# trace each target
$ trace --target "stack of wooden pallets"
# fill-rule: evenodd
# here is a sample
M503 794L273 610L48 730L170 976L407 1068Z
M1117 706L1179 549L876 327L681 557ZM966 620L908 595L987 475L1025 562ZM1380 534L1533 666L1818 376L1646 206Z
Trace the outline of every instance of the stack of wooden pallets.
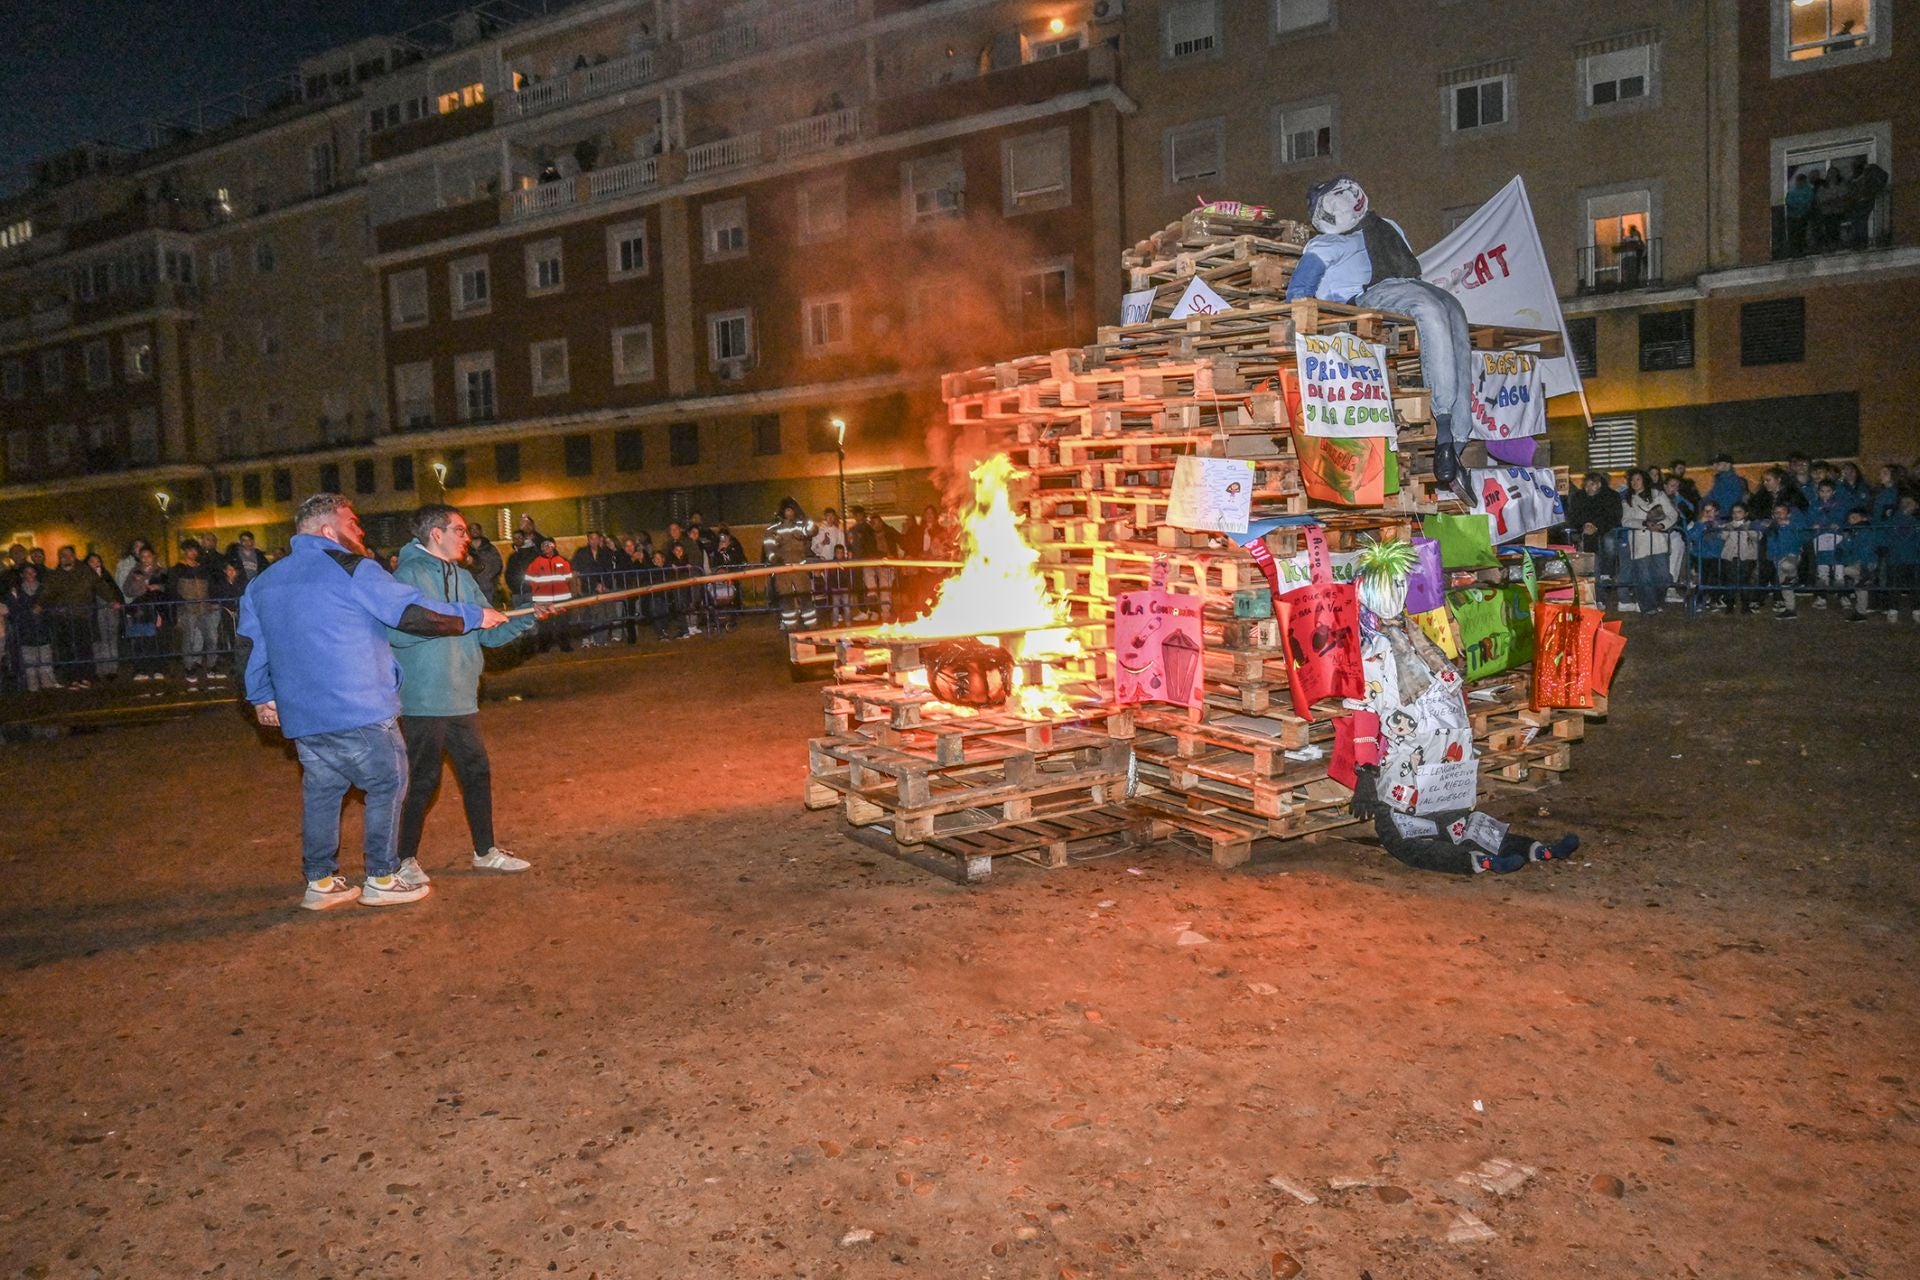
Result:
M1076 714L1035 726L997 710L952 723L911 676L918 652L844 631L795 637L795 661L833 654L840 682L826 690L828 735L812 743L808 804L839 805L852 823L888 826L900 847L953 860L967 879L985 874L996 841L1014 853L1050 847L1049 863L1071 860L1075 839L1028 828L1034 820L1090 815L1092 827L1133 840L1171 837L1227 867L1246 860L1256 839L1296 837L1351 822L1348 790L1325 777L1338 701L1294 712L1267 578L1246 550L1228 539L1179 529L1166 522L1174 469L1182 455L1243 459L1254 466L1254 516L1317 516L1334 551L1352 549L1363 536L1407 538L1423 513L1464 510L1430 475L1434 425L1420 376L1417 332L1405 317L1320 302L1280 301L1304 236L1298 227L1217 226L1195 213L1127 256L1131 284L1174 297L1197 274L1236 305L1232 311L1101 329L1094 343L947 375L942 384L950 421L1000 439L1020 470L1020 496L1047 581L1092 653L1110 652L1116 596L1154 583L1200 598L1205 646L1203 705L1117 708L1099 662L1075 669ZM1402 489L1377 508L1319 506L1307 496L1284 392L1297 334L1352 333L1387 349ZM1488 783L1526 783L1566 769L1585 724L1581 711L1532 711L1524 666L1469 688L1469 710ZM1557 334L1474 325L1476 348L1559 347ZM1273 557L1282 561L1305 549L1300 529L1286 526L1266 536Z

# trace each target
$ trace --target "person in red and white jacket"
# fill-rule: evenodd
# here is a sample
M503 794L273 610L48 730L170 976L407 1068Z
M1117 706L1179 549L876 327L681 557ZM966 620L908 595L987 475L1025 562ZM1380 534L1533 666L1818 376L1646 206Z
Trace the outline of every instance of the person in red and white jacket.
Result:
M553 538L542 534L539 546L540 554L527 566L523 582L531 602L537 608L547 608L572 598L573 567L566 557L561 555ZM564 652L572 652L572 644L564 619L557 617L540 620L537 629L537 652L544 652L555 644Z

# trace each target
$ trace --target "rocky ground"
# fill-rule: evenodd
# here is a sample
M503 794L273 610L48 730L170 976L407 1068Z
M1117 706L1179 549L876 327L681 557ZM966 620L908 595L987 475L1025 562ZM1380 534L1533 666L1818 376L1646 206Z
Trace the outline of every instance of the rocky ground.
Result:
M493 679L486 711L504 837L536 866L517 878L472 874L458 807L445 794L428 827L434 896L406 909L298 912L297 765L230 709L0 749L12 782L0 855L0 1274L36 1276L1159 1277L1907 1277L1920 1241L1920 1012L1915 972L1920 627L1854 626L1809 611L1800 621L1636 619L1610 722L1594 725L1565 786L1503 806L1540 833L1584 832L1580 862L1473 880L1409 873L1363 842L1278 846L1228 875L1174 849L1140 852L1055 872L1015 865L968 891L855 844L798 802L818 690L792 683L769 633L536 661Z

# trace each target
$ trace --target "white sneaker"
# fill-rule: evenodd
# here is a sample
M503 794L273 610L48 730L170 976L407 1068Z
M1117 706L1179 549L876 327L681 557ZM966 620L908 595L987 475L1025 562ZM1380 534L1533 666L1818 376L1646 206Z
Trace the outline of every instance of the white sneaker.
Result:
M359 901L367 905L381 906L402 904L415 901L428 895L431 891L430 886L425 884L410 884L397 874L384 877L369 877L365 880L359 895Z
M1898 624L1900 620L1900 614L1898 610L1891 609L1885 611L1887 619L1890 623Z
M401 862L395 874L396 878L407 884L424 886L430 883L430 877L421 867L415 857L409 857Z
M308 882L301 904L302 909L318 911L351 904L360 900L362 891L337 874L321 880Z
M1823 610L1828 607L1828 599L1823 595L1814 596L1813 605L1815 609Z
M488 870L504 872L520 872L530 868L530 863L497 846L491 846L485 854L475 853L473 863L476 870Z

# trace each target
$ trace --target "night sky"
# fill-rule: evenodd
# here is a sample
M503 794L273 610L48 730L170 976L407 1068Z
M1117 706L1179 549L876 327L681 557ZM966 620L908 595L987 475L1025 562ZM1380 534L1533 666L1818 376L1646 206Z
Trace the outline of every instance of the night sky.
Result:
M462 7L459 0L0 0L8 44L15 51L0 89L0 194L16 191L24 182L24 167L33 160L93 138L114 136L132 121L187 110L196 100L216 97L293 69L301 57L371 34L397 32ZM537 11L541 0L518 0Z

